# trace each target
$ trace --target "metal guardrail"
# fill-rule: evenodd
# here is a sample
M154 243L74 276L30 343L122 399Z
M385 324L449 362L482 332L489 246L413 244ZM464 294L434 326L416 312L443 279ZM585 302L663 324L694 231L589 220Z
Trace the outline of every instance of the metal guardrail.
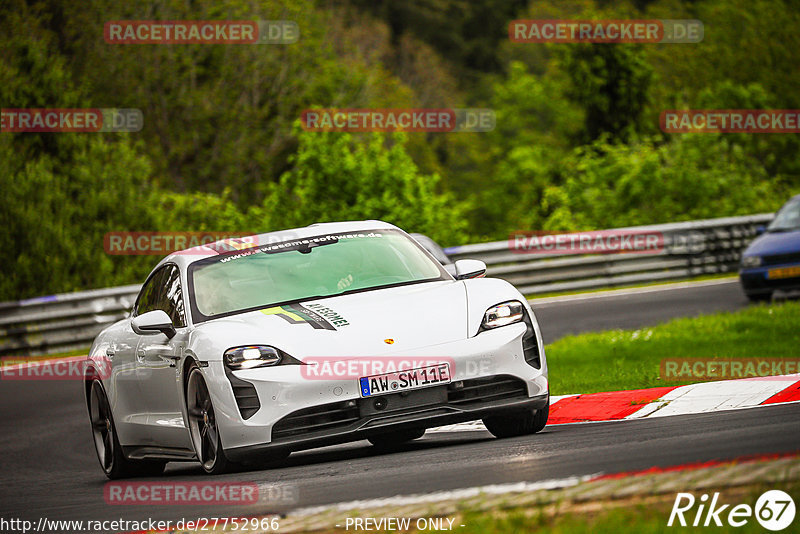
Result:
M141 286L137 284L73 293L61 294L16 301L0 303L0 355L35 355L69 351L86 348L103 328L125 316L132 307Z
M756 234L756 226L769 222L774 214L755 215L626 228L614 231L659 232L664 236L664 250L656 254L631 253L583 256L565 255L535 255L513 252L507 241L450 247L444 251L454 260L468 258L482 259L487 265L487 276L504 278L526 295L565 291L601 288L665 280L686 279L701 275L736 271L741 252ZM0 303L0 355L35 355L56 353L86 348L104 327L126 316L133 304L141 286L139 284Z
M663 234L664 249L656 253L629 253L594 255L554 254L530 254L512 250L512 243L505 241L459 246L444 249L448 256L454 260L469 258L479 259L487 263L487 276L502 278L513 284L524 294L531 295L553 292L596 289L666 280L684 279L705 275L736 271L743 250L757 233L756 228L771 221L774 215L770 213L739 217L733 217L613 229L615 233L633 232L638 233L652 232Z

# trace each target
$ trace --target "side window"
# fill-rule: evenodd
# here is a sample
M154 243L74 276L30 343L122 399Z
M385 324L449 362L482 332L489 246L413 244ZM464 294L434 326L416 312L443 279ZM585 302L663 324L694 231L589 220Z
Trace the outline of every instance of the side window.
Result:
M134 317L153 310L163 310L169 315L175 327L186 327L184 305L182 297L179 270L175 265L167 265L158 270L147 282L140 292L134 312Z
M186 326L185 318L184 303L182 297L180 278L180 271L176 266L172 266L166 278L165 289L163 296L163 309L171 317L174 327L182 327Z
M160 304L162 291L164 284L164 280L169 268L168 266L160 269L152 275L141 290L137 299L133 315L137 316L153 310L161 309Z

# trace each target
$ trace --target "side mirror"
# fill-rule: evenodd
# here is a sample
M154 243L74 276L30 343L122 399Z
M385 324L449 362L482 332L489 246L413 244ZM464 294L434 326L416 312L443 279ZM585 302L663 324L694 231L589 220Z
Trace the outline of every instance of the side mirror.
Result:
M465 259L455 261L456 280L460 280L474 278L479 278L485 276L486 269L486 265L483 261L470 259Z
M155 310L145 313L134 318L131 322L131 326L134 332L141 335L150 335L158 333L163 333L170 339L175 336L176 331L169 316L162 310Z
M755 235L757 236L761 235L766 232L766 226L764 225L757 225L755 228Z

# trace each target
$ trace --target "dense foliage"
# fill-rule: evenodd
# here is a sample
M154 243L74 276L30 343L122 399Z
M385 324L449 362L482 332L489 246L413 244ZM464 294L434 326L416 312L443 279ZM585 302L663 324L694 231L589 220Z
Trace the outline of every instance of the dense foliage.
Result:
M141 281L157 258L108 256L103 249L103 234L121 230L265 231L331 220L380 218L429 235L444 245L505 238L511 231L590 229L771 211L800 187L800 140L793 134L663 134L657 125L660 110L682 108L800 108L799 12L789 0L664 0L625 2L582 0L531 2L520 0L313 1L309 0L165 0L143 3L5 0L0 8L0 108L132 107L143 110L145 129L135 134L0 134L2 204L0 246L4 268L0 300ZM497 127L490 133L349 134L304 132L297 124L301 111L314 107L481 107L496 110ZM507 41L507 22L514 19L696 18L705 22L705 38L700 44L515 44ZM168 19L295 20L301 28L301 40L291 45L109 45L102 38L106 20Z

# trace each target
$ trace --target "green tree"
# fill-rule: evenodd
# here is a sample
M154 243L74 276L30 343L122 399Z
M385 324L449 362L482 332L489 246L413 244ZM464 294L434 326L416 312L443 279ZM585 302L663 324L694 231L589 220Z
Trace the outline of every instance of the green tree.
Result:
M292 157L293 169L283 174L279 183L265 202L264 211L272 228L291 228L317 222L363 219L381 219L397 225L410 232L422 232L444 244L464 243L469 239L465 234L466 222L463 204L458 202L450 195L436 192L439 176L420 174L417 167L405 150L406 135L396 134L386 137L381 134L370 134L363 137L337 132L305 132L298 129L299 147L297 154Z
M652 70L640 45L622 44L579 44L566 48L560 48L559 62L571 81L566 94L585 111L585 140L591 141L606 133L616 139L626 140L640 130L642 114L647 104L649 87L652 80Z
M551 212L545 224L548 230L573 230L596 229L768 212L780 207L785 193L767 180L767 173L760 164L723 135L705 134L687 134L666 144L656 145L649 140L629 145L613 144L601 139L589 146L576 149L559 167L564 179L562 186L548 190L546 201Z

